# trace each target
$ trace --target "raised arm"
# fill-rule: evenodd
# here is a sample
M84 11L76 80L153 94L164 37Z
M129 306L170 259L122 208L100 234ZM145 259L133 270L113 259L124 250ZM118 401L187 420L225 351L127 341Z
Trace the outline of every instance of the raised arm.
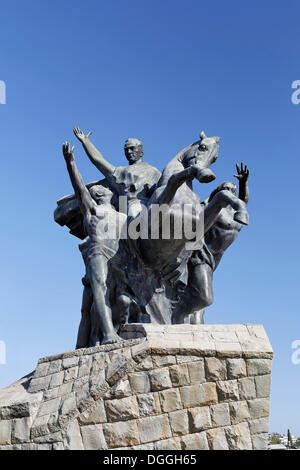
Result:
M249 198L249 190L248 186L249 170L245 164L245 167L243 163L242 162L240 168L238 164L236 164L237 174L233 176L236 177L239 181L239 193L238 197L247 204L248 204Z
M73 188L74 188L75 194L79 202L80 208L83 214L86 214L87 212L91 212L95 205L95 203L90 194L84 183L84 182L75 162L74 155L74 146L71 150L70 143L66 142L62 146L63 153L66 163L67 168Z
M115 170L115 166L111 165L108 161L106 161L101 153L97 149L90 140L89 137L92 133L90 131L86 136L78 127L74 127L73 131L78 140L81 142L86 153L90 160L105 177L107 177L113 174Z

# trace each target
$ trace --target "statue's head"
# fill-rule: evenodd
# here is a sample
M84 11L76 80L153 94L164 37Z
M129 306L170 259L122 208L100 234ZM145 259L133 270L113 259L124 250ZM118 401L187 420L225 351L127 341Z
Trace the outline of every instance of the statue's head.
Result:
M200 135L200 140L192 144L186 152L185 150L183 161L184 166L187 167L196 165L205 166L210 165L216 161L218 157L219 145L219 140L220 140L218 136L208 137L205 134L203 130Z
M203 130L200 135L200 140L192 144L185 149L181 152L180 159L182 164L184 168L196 167L198 171L199 176L198 180L203 183L208 183L214 180L216 177L215 175L209 167L213 163L217 160L218 156L219 144L219 136L207 137Z
M112 199L113 195L112 191L108 188L106 186L97 184L98 185L93 185L89 190L90 193L92 197L98 205L101 204L111 204Z
M237 187L235 183L233 182L223 182L212 192L209 198L209 201L219 192L223 190L225 190L229 191L233 194L236 195L237 191Z
M131 165L137 162L142 159L144 153L143 146L142 142L139 140L135 138L128 138L125 142L124 149L125 155L129 163L129 165Z
M219 184L218 191L225 190L232 192L235 196L237 192L237 187L235 183L233 182L223 182L220 186Z

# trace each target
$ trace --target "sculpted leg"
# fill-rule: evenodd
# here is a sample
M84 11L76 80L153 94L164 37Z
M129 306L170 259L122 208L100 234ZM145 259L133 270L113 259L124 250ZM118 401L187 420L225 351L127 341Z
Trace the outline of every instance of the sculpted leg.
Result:
M106 280L107 278L107 261L105 257L101 255L97 255L89 262L89 277L93 294L93 306L95 314L102 336L101 344L114 343L120 341L120 337L116 333L112 321L112 315L108 300Z
M117 296L116 302L114 307L114 311L116 312L118 317L114 319L114 324L117 330L119 329L120 325L128 323L129 314L130 306L132 301L131 301L130 297L127 296L123 294Z
M84 348L89 347L90 336L91 328L91 320L90 313L93 301L93 297L91 287L84 286L82 301L81 314L81 319L79 327L76 345L76 349Z
M210 266L206 264L199 264L201 265L192 266L190 269L188 284L172 316L172 323L183 323L186 316L195 312L203 309L213 303L213 297L212 284L213 272Z
M186 182L191 181L196 177L200 183L208 183L214 180L215 176L213 172L208 168L204 168L199 166L191 166L191 167L176 173L172 175L169 179L167 183L163 188L155 201L156 204L170 204L174 197L178 189Z
M203 309L200 310L195 312L190 315L189 322L191 324L204 324L204 314L205 310Z

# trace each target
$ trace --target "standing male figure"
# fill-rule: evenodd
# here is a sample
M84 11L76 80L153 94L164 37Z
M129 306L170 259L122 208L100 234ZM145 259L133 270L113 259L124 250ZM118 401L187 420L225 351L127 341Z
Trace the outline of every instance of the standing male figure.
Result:
M141 212L142 205L146 205L155 188L155 186L159 180L161 175L160 171L154 167L143 161L144 150L142 142L135 138L131 138L127 139L124 146L124 150L129 166L123 166L117 167L108 162L90 140L91 131L86 136L78 127L74 127L74 133L77 138L82 144L84 149L90 160L106 178L112 189L118 196L127 196L127 204L128 216L134 218Z
M176 306L174 310L172 319L173 323L183 323L188 314L191 314L189 319L191 323L198 324L203 322L203 309L207 307L213 303L213 291L212 287L213 277L213 273L217 267L224 253L227 249L234 241L242 228L242 224L234 220L235 209L229 204L221 210L215 221L209 230L205 233L203 246L201 249L194 252L189 261L189 272L188 283L184 293ZM248 182L249 172L248 168L241 163L241 168L236 164L237 174L233 176L239 180L239 193L238 198L248 205L249 195ZM221 191L228 191L235 195L237 191L236 184L231 182L224 182L215 189L208 198L202 203L205 209L215 196Z
M95 321L92 329L99 331L98 339L95 343L99 342L101 334L101 344L113 343L120 340L114 329L109 299L110 292L107 285L108 271L108 261L116 255L119 247L119 234L126 222L126 215L117 212L111 204L113 194L108 188L98 185L93 186L89 191L86 187L76 165L73 152L74 148L70 149L70 145L67 141L63 146L63 152L70 178L84 218L84 224L89 240L85 248L84 258L86 265L86 274L91 287L93 298L93 309L95 316Z

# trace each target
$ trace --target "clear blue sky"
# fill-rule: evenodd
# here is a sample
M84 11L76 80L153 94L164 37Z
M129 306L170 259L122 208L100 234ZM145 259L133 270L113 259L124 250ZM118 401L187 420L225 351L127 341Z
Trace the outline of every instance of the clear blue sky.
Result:
M7 365L0 365L0 387L4 387L34 369L39 357L68 350L74 347L79 319L82 288L80 280L84 270L76 239L52 220L57 198L72 192L61 152L61 143L67 139L76 144L77 162L86 182L97 179L97 172L87 159L72 133L73 126L94 131L93 140L111 162L117 165L124 165L123 144L126 137L137 137L144 142L145 160L161 169L182 148L196 139L203 128L208 135L220 135L220 155L213 168L217 175L217 182L195 188L204 199L218 183L232 178L235 162L245 161L250 169L250 226L243 229L234 245L228 250L215 274L215 303L207 310L206 321L210 323L263 323L275 351L272 381L271 430L283 432L289 427L293 433L300 436L300 366L291 363L291 342L300 338L299 300L299 143L300 107L291 103L291 82L300 78L299 23L300 7L297 1L254 1L148 0L22 1L10 0L1 4L0 57L0 77L7 85L7 105L0 105L1 132L0 151L2 165L0 190L2 204L0 338L7 345Z

